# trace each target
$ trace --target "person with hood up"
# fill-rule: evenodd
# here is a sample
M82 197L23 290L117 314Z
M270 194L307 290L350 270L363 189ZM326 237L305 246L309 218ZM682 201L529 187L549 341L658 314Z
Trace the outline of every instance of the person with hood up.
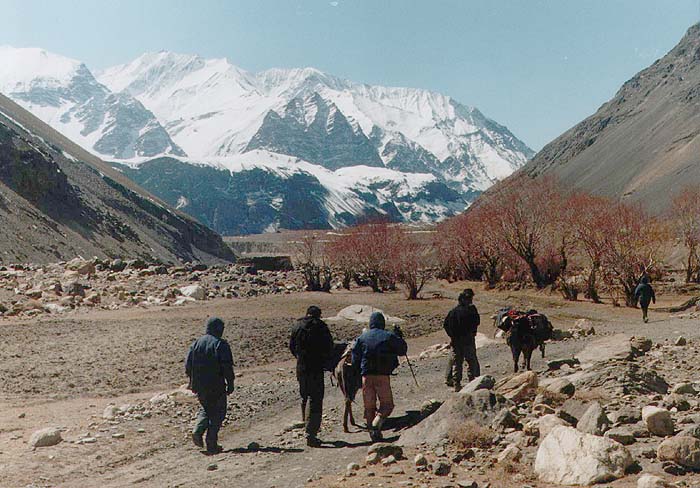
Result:
M311 447L320 447L321 443L317 436L320 429L322 417L324 392L324 366L328 358L332 356L334 348L334 342L328 327L321 319L321 309L316 306L310 306L307 311L306 316L298 321L291 333L289 345L290 350L297 360L297 365L296 369L301 399L302 418L304 418L307 443ZM307 412L307 401L309 407Z
M480 324L480 316L473 302L474 293L472 289L466 289L458 296L458 305L450 311L444 321L444 328L451 341L452 352L448 360L446 375L446 385L454 387L455 391L460 391L463 374L463 362L468 362L468 377L470 381L480 375L480 366L477 358L475 341L477 329Z
M640 283L635 290L635 300L638 300L643 314L643 320L646 324L648 321L648 308L651 302L656 303L656 298L654 290L651 285L649 277L645 274L641 279Z
M222 451L222 447L218 443L218 434L226 415L227 407L227 396L234 391L234 374L232 353L229 344L222 337L224 330L224 322L218 318L209 318L206 323L206 333L192 344L187 355L185 366L186 373L189 378L189 387L197 396L200 403L200 407L192 434L192 441L198 447L204 447L203 435L206 431L206 449L208 454L216 454Z
M381 429L384 422L394 410L394 404L390 380L390 375L399 365L398 356L407 355L407 345L399 328L395 327L393 332L385 331L385 316L379 312L375 312L370 316L369 328L357 339L352 351L352 363L354 367L359 367L362 378L362 388L364 404L364 415L372 442L382 441Z

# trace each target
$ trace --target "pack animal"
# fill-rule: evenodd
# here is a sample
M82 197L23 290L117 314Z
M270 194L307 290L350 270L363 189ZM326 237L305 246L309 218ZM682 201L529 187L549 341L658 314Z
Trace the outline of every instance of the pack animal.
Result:
M362 380L359 369L352 365L351 355L353 343L346 345L340 356L335 366L331 371L332 379L334 379L343 395L344 401L343 426L344 432L349 433L349 424L355 427L361 427L356 423L353 415L352 406L357 393L362 387ZM336 347L340 347L339 343Z
M547 340L551 339L553 328L547 317L533 310L523 313L513 310L511 310L506 313L500 315L498 327L506 332L506 341L511 350L514 364L514 373L519 371L518 363L521 353L523 357L523 362L522 367L531 371L531 361L532 353L539 347L542 357L545 358L545 345Z

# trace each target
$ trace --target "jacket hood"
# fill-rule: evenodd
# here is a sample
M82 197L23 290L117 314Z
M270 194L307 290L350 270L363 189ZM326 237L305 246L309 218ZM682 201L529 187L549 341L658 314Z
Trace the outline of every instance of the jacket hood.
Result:
M641 283L644 284L649 284L650 282L650 280L648 276L643 276L641 280Z
M219 338L223 335L224 327L224 323L221 319L216 317L212 317L207 320L206 325L206 334L208 334Z
M379 312L375 312L371 314L369 321L369 325L370 329L379 329L384 330L386 325L385 318L383 314Z

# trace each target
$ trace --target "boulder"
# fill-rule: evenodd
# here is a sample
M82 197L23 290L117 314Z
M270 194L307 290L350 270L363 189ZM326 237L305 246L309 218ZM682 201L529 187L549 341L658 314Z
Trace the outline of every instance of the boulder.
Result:
M520 449L516 446L511 444L506 447L497 457L497 463L508 463L517 462L522 458L522 453Z
M632 350L629 336L622 334L617 334L612 336L590 342L583 350L575 356L580 362L582 368L586 369L599 362L606 362L612 359L630 359L632 356Z
M602 436L611 426L611 422L608 418L602 406L597 402L592 402L581 418L579 420L576 427L580 431L589 434Z
M670 409L675 407L679 411L686 411L690 410L691 406L687 399L683 395L672 393L663 398L663 407Z
M391 456L395 459L403 459L403 450L400 446L390 443L376 443L368 447L368 455L376 454L380 461Z
M540 444L537 452L534 469L540 480L551 483L570 486L575 485L590 485L614 480L624 476L625 472L634 462L627 448L612 440L583 433L571 427L555 427Z
M604 436L620 443L624 445L630 445L636 442L635 432L631 429L627 427L615 427L605 432Z
M611 414L610 414L609 418L615 423L620 424L630 424L638 422L642 419L641 415L641 411L637 407L629 406L624 406L619 409Z
M476 378L463 387L459 394L465 394L472 393L477 390L482 389L488 390L493 389L496 383L495 378L489 375L483 375Z
M496 386L496 391L501 394L507 399L515 402L519 402L535 398L538 385L537 374L532 371L526 371L500 381Z
M679 394L694 395L697 393L694 387L691 383L678 383L672 388L671 393L675 394Z
M430 446L440 445L449 438L454 429L469 419L481 425L490 425L498 413L504 408L511 408L514 404L502 396L489 390L480 389L472 393L453 395L434 413L418 424L404 431L397 444L407 447L414 447L424 443Z
M564 426L569 428L571 425L556 415L552 414L547 414L535 421L533 427L535 427L539 433L540 440L544 438L556 427Z
M640 356L651 350L653 344L651 340L645 337L639 337L635 336L630 339L630 345L632 349L633 355Z
M589 404L581 400L572 398L565 401L557 411L558 416L575 427L578 423L579 419L581 419L588 409Z
M543 385L547 391L552 393L565 395L569 397L573 396L575 392L575 387L568 379L564 378L557 378Z
M205 290L202 286L198 285L188 285L190 286L181 287L180 290L182 296L193 299L199 301L205 300L207 295Z
M673 435L675 428L673 420L668 410L654 406L645 406L642 410L642 419L649 432L655 435L662 436L666 436Z
M59 428L50 427L43 429L34 432L30 438L29 445L33 448L47 447L56 445L63 441Z
M519 425L518 419L508 408L504 408L497 414L492 422L491 427L494 431L501 432L505 431L507 429L517 428L520 424Z
M696 470L700 468L700 439L688 436L676 436L665 439L659 446L657 450L657 457L659 461L670 461L684 467Z
M660 477L649 474L644 474L637 480L637 488L668 488L672 486Z
M386 323L389 324L404 323L403 319L385 314L383 310L367 305L355 304L357 305L351 305L342 309L336 316L323 319L326 321L337 321L344 320L357 322L363 324L368 324L370 316L375 312L381 312L385 317Z

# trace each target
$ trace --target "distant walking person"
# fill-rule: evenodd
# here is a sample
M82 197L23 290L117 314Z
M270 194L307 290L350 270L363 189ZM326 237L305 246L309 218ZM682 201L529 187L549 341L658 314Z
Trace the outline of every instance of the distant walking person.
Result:
M646 324L648 321L648 308L651 302L656 303L656 298L654 290L650 284L650 280L648 276L644 275L641 280L641 283L635 288L635 299L638 300L643 314L643 320Z
M394 403L390 380L390 375L399 365L398 356L407 355L407 344L399 328L395 327L393 332L385 331L385 315L375 311L371 316L369 322L369 328L358 338L352 351L352 363L354 367L359 367L362 378L362 386L364 405L364 415L371 440L377 442L382 440L381 428L384 422L394 410Z
M206 448L208 454L216 454L222 451L222 447L218 443L218 434L226 415L227 407L227 396L234 391L234 374L232 353L229 344L222 337L224 330L224 322L218 318L210 318L206 323L206 333L194 342L190 348L186 360L186 373L189 378L189 387L197 396L200 403L200 408L192 435L193 443L199 447L204 447L203 436L206 430Z
M468 364L468 377L470 381L480 375L480 367L477 357L475 340L478 326L480 325L480 317L477 309L473 304L474 293L472 289L466 289L458 296L458 305L450 311L444 321L444 328L451 341L452 352L448 360L446 375L446 384L458 391L462 390L463 364L465 360Z
M289 346L291 352L297 360L297 376L301 400L302 417L305 423L307 445L311 447L320 447L321 443L317 436L320 429L322 417L324 392L324 366L329 357L333 354L334 344L332 337L327 325L321 319L321 309L315 306L308 307L305 318L300 319L292 331Z

